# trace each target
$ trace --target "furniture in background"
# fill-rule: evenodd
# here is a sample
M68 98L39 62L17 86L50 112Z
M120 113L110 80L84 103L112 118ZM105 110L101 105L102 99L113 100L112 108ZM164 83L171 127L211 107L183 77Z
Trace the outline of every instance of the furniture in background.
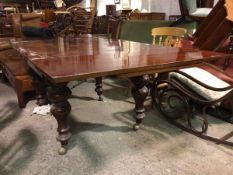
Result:
M181 45L181 39L184 38L185 34L186 34L187 30L183 28L173 27L157 27L152 29L151 34L153 37L153 44L158 44L160 46L180 47ZM156 42L156 37L157 39L158 42Z
M15 4L7 4L7 5L3 3L0 3L0 37L9 37L13 35L12 18L12 13L15 13L19 11L18 6L19 5L15 6L13 5Z
M156 27L151 30L151 34L153 37L153 45L163 46L167 47L171 47L184 48L181 43L185 36L187 31L187 29L178 27ZM167 73L162 73L164 74L151 75L151 83L150 87L152 99L151 105L154 106L155 102L156 93L154 92L158 91L159 88L163 87L163 88L167 86L166 84L162 84L162 86L158 87L156 87L156 85L157 81L163 79L167 78ZM184 46L186 47L191 47L189 46Z
M116 5L106 5L106 15L109 16L116 16Z
M109 23L110 17L105 15L101 16L95 16L94 19L92 31L92 34L107 34L109 32L108 25L110 25Z
M123 9L117 12L121 15L119 17L124 20L128 20L130 15L132 11L132 9Z
M10 3L1 3L0 5L6 13L7 15L13 13L19 13L20 12L19 8L22 6L20 4Z
M233 146L233 142L227 140L233 136L233 131L229 132L222 136L210 135L209 130L208 132L210 122L209 121L209 113L211 112L213 116L220 118L228 122L233 123L233 104L232 100L233 96L233 78L231 75L227 74L221 69L211 64L205 63L200 64L195 67L187 68L176 71L170 71L169 75L167 80L157 81L156 86L157 105L159 110L167 119L180 128L193 134L204 139L212 141L218 144L223 144ZM225 106L227 105L231 113L227 113L221 106ZM224 79L228 80L228 82L223 80ZM164 84L167 84L165 89ZM163 86L163 89L158 87ZM231 54L231 60L233 57Z
M18 104L20 108L24 108L26 105L28 99L26 98L29 91L30 92L36 91L37 97L37 105L44 105L47 101L41 97L43 93L39 88L35 89L33 84L38 84L39 83L33 80L30 71L29 67L16 51L11 47L9 39L10 38L0 39L0 65L2 69L5 79L7 79L15 90L16 94L17 94ZM37 33L30 36L36 36L41 38L43 32L39 30L40 29L41 15L33 13L17 13L12 15L12 19L14 31L14 37L19 38L27 38L23 32L23 27L29 27L30 31L37 29ZM40 82L41 86L43 86Z
M4 38L6 39L0 39L0 66L2 70L4 78L4 79L9 81L12 86L15 90L17 96L18 102L18 104L20 108L24 108L26 105L26 101L25 97L27 92L33 91L34 89L32 85L32 79L28 71L28 67L20 57L17 52L13 49L12 48L10 44L9 38Z
M13 14L12 17L13 29L14 37L18 38L25 37L23 32L22 31L23 27L31 27L31 29L34 28L41 28L41 24L42 14L32 13L16 13L18 14Z
M230 65L230 59L233 59L233 32L231 36L230 35L233 27L233 2L230 0L220 0L206 19L201 25L195 34L194 46L207 50L219 50L224 41L230 36L230 38L228 45L228 50L224 50L231 56L227 59L222 61L225 63L217 67L215 63L210 64L204 63L194 67L182 69L178 71L171 71L167 80L157 81L157 88L161 84L168 83L168 88L157 91L157 97L159 110L175 125L199 137L215 142L233 146L233 142L227 140L233 136L233 131L221 137L211 136L208 131L209 123L207 112L209 110L213 110L215 115L218 114L218 117L229 122L233 123L233 104L232 100L233 94L233 76L224 70ZM220 108L225 109L229 109L230 113L225 113L221 115ZM199 115L195 115L197 111L194 104L198 104L200 109ZM203 55L196 54L195 57L200 57ZM185 117L185 121L182 122L183 116Z
M49 23L55 21L56 17L54 10L48 9L46 9L42 11L42 15L43 13L42 18L42 22L44 22L48 24Z
M1 0L0 7L3 7L7 12L8 13L28 13L32 12L35 8L35 3L37 6L37 1L39 0Z
M198 8L207 7L212 8L213 7L216 0L197 0L197 6Z
M179 15L180 13L179 7L178 0L146 0L142 0L141 3L140 9L143 10L140 12L162 12L166 14L165 20L166 18L167 20L170 15ZM133 2L132 5L135 3L132 1L130 2Z
M44 9L54 9L55 7L54 1L52 0L38 0L40 1L36 0L36 2L35 3L37 8Z
M73 36L81 34L85 34L93 32L92 31L92 30L94 19L95 13L96 15L95 9L89 8L84 8L74 5L76 6L72 6L63 11L55 11L56 17L56 19L50 26L51 29L56 36L66 36L68 35Z
M165 20L165 13L154 12L148 13L136 13L132 12L129 17L130 20Z
M227 37L230 35L232 28L232 14L231 16L232 10L230 9L232 6L232 1L226 0L219 0L209 15L207 16L205 21L201 24L199 26L193 36L195 41L193 45L202 49L211 50L219 50L222 46ZM227 3L224 2L226 1Z
M119 25L120 24L122 20L118 18L113 17L109 17L108 20L107 33L109 37L115 39L117 38L117 34Z
M171 22L173 21L169 21L151 20L126 20L120 22L119 27L117 33L117 38L124 40L126 40L138 42L151 44L153 39L152 35L151 37L151 32L152 28L159 27L166 27L173 23Z
M208 5L207 3L208 7L204 7L200 8L197 7L197 1L195 0L179 0L179 5L181 14L181 18L172 25L174 26L185 21L190 20L198 21L199 23L205 19L208 15L212 9L212 6L210 9L209 4ZM213 3L212 4L213 6Z
M12 17L8 15L9 16L3 15L1 16L0 17L0 38L3 37L12 37L13 35L13 30L12 21Z
M176 21L181 18L181 15L170 15L169 18L170 21Z

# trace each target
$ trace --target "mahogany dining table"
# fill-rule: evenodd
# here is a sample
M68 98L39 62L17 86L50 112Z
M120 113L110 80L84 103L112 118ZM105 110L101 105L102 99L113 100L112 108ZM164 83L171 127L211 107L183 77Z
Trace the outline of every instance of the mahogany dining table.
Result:
M68 122L68 117L71 110L71 106L67 99L71 96L71 90L66 86L68 82L76 80L91 78L96 78L96 91L101 97L102 91L102 77L115 75L129 77L133 85L132 94L135 101L135 119L136 121L135 128L138 128L145 116L144 102L148 94L148 90L147 86L149 82L149 78L148 74L166 72L196 65L208 61L212 61L218 59L230 58L231 55L210 51L205 51L190 47L183 47L179 48L169 47L164 47L148 44L122 40L115 40L97 36L89 35L85 35L75 38L59 38L47 40L13 41L12 45L21 55L27 63L35 80L37 80L38 89L38 93L46 92L48 98L52 106L50 111L57 121L58 127L57 129L58 133L57 140L61 143L60 154L66 154L66 146L71 136L70 128Z

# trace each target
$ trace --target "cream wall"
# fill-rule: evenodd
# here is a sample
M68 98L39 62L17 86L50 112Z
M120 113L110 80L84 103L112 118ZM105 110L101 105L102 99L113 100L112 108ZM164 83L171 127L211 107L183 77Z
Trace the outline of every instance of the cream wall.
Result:
M114 5L114 0L97 0L97 14L98 16L105 15L106 15L106 5ZM122 8L121 4L116 4L116 8L117 10L121 10Z
M116 4L116 8L117 10L121 10L123 8L122 5L124 4L128 4L126 2L128 1L130 5L130 7L128 8L135 9L144 10L148 12L162 12L166 13L166 19L168 19L169 15L179 15L180 13L179 5L178 0L124 0L120 0L120 4ZM106 5L112 5L114 4L114 0L97 0L97 8L98 16L105 15L106 13ZM90 0L84 0L86 1L82 3L90 4ZM214 0L215 5L216 4L218 0Z
M179 15L180 13L179 5L178 0L142 0L141 10L145 9L146 10L149 12L162 12L166 14L166 18L168 19L169 15Z
M131 0L131 3L129 0L130 7L128 8L134 9L145 10L149 12L165 12L167 17L168 16L172 14L176 15L179 14L180 14L179 9L178 0ZM113 4L114 4L114 0L98 0L97 2L97 6L98 16L105 15L106 13L106 5ZM123 1L125 1L126 0L121 0L121 3L116 5L117 10L121 10L122 8Z

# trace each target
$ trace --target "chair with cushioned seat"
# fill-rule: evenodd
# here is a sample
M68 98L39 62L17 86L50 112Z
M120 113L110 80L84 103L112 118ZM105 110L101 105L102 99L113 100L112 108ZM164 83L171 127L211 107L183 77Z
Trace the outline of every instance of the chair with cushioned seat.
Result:
M212 9L213 8L208 7L200 8L197 7L197 1L195 0L179 0L179 5L181 14L181 18L179 20L172 24L172 26L176 26L176 25L184 22L185 21L190 21L190 20L199 22L199 23L207 17ZM211 4L213 4L212 2Z
M233 136L231 132L226 134L222 137L210 135L207 131L209 127L209 116L206 112L211 111L218 114L220 112L220 106L225 105L229 105L232 110L233 105L233 85L221 79L208 71L204 70L206 66L209 67L209 64L203 67L194 67L182 69L175 71L170 72L167 80L158 81L156 85L157 87L165 83L167 84L167 87L162 89L161 88L156 91L157 102L157 106L159 110L167 119L180 128L193 134L199 137L218 143L227 144L225 145L233 146L233 142L226 140ZM233 123L233 112L229 113L224 113L222 119L231 123ZM232 78L222 72L220 77L227 77L229 81L233 80ZM223 112L226 110L221 110Z
M233 123L232 107L233 107L232 99L233 95L233 86L210 73L204 69L201 69L197 67L194 67L181 70L169 73L169 80L160 81L157 85L164 84L164 83L168 84L167 89L160 89L158 93L157 92L159 110L174 124L180 128L193 134L197 136L214 142L228 145L233 146L233 143L225 140L233 136L231 132L226 134L222 137L209 136L207 130L209 126L209 116L217 117L230 123ZM201 79L196 77L193 75L206 76L206 80L204 82L199 80ZM211 84L212 86L209 85L209 82L218 82L218 86ZM223 75L227 78L232 81L227 75ZM175 103L179 103L176 100L180 101L180 104L172 104ZM182 123L178 122L183 119ZM171 99L175 101L177 102L172 102ZM229 108L231 109L229 114ZM227 134L229 137L226 138ZM179 108L177 113L177 108ZM196 123L199 122L199 125Z
M228 145L233 146L233 142L229 140L233 135L233 130L222 137L218 137L221 132L216 132L211 137L209 127L209 116L206 112L212 111L223 114L225 115L217 116L233 124L233 103L232 99L233 95L233 76L226 71L226 66L232 66L228 57L223 63L223 67L218 66L208 63L203 63L197 67L193 67L170 72L168 79L155 82L157 87L164 83L168 84L165 89L158 88L156 92L156 100L158 109L167 117L167 119L180 128L202 138L218 143L222 143ZM232 0L219 0L213 10L204 22L200 26L195 34L196 38L194 42L194 46L207 50L221 50L220 45L228 38L233 27L233 4ZM224 50L228 53L233 54L233 32L228 40L228 49ZM225 108L231 109L230 113L228 113L224 110L218 111ZM216 129L216 125L211 125L210 129ZM220 35L216 36L220 31ZM220 122L215 123L220 125Z

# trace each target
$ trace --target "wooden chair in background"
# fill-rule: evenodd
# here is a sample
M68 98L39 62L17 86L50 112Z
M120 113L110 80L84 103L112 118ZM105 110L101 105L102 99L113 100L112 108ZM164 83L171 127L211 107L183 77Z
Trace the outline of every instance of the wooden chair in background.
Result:
M153 41L151 42L155 45L170 47L181 47L181 41L184 37L187 32L187 29L178 27L158 27L152 29L151 34L153 37ZM149 88L151 92L152 100L151 104L152 106L153 107L155 103L155 99L156 91L155 86L156 88L156 82L160 80L165 79L169 76L168 75L167 73L161 73L158 75L159 74L154 74L149 76L152 83L148 86L150 86ZM163 88L167 86L166 84L161 84L159 88Z
M55 11L56 16L56 20L52 23L50 24L50 28L51 28L55 36L69 36L67 35L76 36L82 34L87 34L92 32L93 23L94 21L94 17L96 14L96 13L95 9L91 7L87 8L83 8L77 5L75 5L70 7L65 10L61 11Z
M151 34L153 37L153 44L157 44L161 46L179 47L181 39L184 37L187 31L185 28L173 27L160 27L156 28L153 28L151 32ZM156 41L156 37L158 41L157 43Z

